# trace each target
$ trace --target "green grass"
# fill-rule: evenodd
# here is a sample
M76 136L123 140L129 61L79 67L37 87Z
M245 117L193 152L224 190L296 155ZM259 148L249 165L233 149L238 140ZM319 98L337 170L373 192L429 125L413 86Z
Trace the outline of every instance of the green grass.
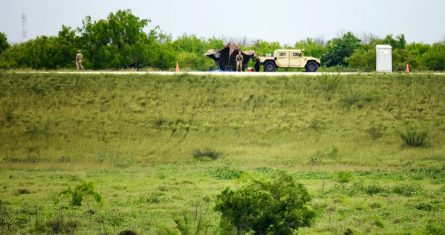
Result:
M375 234L436 233L445 231L445 75L376 75L325 76L317 77L224 77L198 76L21 74L0 72L0 187L0 233L46 233L55 229L68 232L75 228L76 234L115 234L127 228L142 234L166 234L187 223L204 225L207 234L218 232L219 215L213 210L215 196L228 186L237 187L248 179L267 175L276 170L287 170L300 182L306 185L313 198L312 205L317 212L314 226L300 230L301 234L343 234L348 228L355 234L371 233ZM99 205L87 197L80 207L70 206L67 200L58 200L61 192L69 187L74 188L82 182L93 183L103 202ZM399 133L415 126L428 135L428 145L418 148L407 146ZM217 153L217 159L199 160L193 156L197 151Z

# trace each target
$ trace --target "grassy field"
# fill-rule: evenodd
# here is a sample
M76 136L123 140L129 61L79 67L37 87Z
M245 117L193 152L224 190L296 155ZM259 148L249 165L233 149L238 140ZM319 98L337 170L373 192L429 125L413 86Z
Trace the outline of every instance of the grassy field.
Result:
M302 77L232 77L190 76L43 74L20 74L0 72L0 234L21 234L58 232L81 234L115 234L127 228L141 234L180 234L181 225L187 225L192 234L215 234L219 232L219 215L213 209L216 195L228 186L237 187L252 178L265 177L279 170L287 171L307 187L313 199L311 203L318 215L312 227L299 229L301 234L342 234L347 230L357 234L445 234L445 76L405 74ZM60 195L62 191L75 187L83 182L91 183L103 199L99 204L86 196L81 206L69 206L68 199ZM426 142L417 148L406 144L400 136L416 132ZM194 157L198 151L208 151L218 156L216 160L199 160ZM191 231L200 223L199 233Z

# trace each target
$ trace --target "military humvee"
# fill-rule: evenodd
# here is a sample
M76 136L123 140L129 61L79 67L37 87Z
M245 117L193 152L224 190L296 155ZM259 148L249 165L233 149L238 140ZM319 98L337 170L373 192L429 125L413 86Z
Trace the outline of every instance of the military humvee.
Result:
M278 68L304 68L308 72L316 72L320 64L320 59L312 57L305 57L303 54L303 50L287 49L279 49L274 51L273 56L260 56L256 58L255 70L258 72L262 64L265 72L274 72Z

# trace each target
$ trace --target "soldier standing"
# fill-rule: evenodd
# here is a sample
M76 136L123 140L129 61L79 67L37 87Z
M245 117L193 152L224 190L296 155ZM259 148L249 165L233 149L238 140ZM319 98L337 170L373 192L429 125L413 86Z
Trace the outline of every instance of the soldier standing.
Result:
M242 72L243 66L243 57L241 53L241 51L239 51L238 55L236 57L236 71Z
M84 66L83 68L82 63L83 56L81 52L81 50L76 51L79 52L76 55L76 66L77 70L81 69L84 70Z

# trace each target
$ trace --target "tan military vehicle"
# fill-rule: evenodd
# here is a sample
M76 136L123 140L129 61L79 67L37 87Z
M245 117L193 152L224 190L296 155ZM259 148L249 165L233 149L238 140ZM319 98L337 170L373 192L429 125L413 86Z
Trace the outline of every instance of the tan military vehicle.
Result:
M260 56L256 57L255 69L258 73L262 64L265 72L274 72L278 68L304 68L308 72L316 72L320 64L320 59L312 57L306 57L302 54L304 50L286 49L279 49L274 51L273 55L265 56Z

